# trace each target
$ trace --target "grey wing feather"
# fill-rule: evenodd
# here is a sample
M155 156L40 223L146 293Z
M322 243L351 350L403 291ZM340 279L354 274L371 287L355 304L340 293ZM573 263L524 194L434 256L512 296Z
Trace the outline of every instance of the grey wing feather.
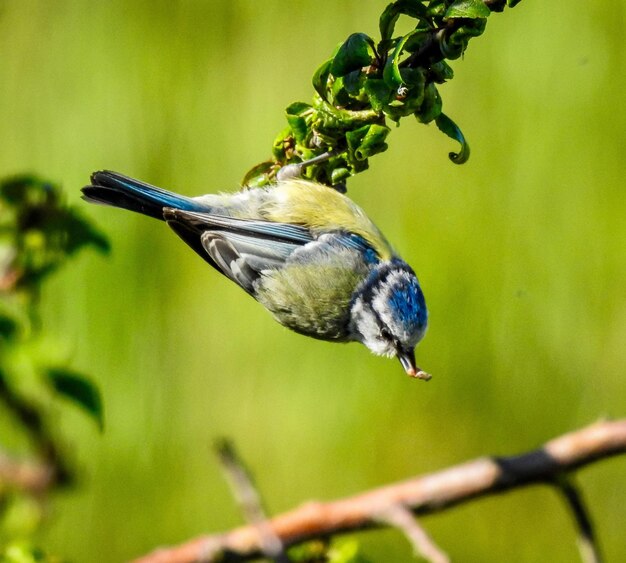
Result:
M295 225L258 220L241 219L232 217L201 212L192 212L175 209L166 209L164 213L166 218L182 219L188 224L202 230L209 229L223 229L227 231L277 239L296 243L302 245L313 240L313 236L307 228Z
M203 212L195 212L165 207L163 214L168 223L189 245L226 276L254 295L254 284L263 270L280 268L295 249L314 240L309 230L301 226L258 220L243 219Z
M201 239L202 246L224 274L237 283L250 293L254 295L254 283L264 270L280 268L295 249L301 245L291 243L258 238L225 231L207 231L202 234Z

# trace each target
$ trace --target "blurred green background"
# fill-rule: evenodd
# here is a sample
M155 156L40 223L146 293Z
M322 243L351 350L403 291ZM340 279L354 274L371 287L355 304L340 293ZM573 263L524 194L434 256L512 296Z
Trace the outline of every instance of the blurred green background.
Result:
M454 144L435 129L407 120L389 136L390 150L371 160L371 169L348 183L350 196L365 208L418 273L430 307L430 329L417 354L419 364L435 376L429 384L407 379L396 362L371 356L362 346L325 344L298 336L277 325L252 299L211 269L160 223L130 213L79 204L79 190L94 169L110 168L189 195L235 189L249 167L269 156L272 139L284 125L283 109L293 100L310 101L312 72L351 31L377 32L377 18L387 2L245 1L0 1L0 176L31 170L64 185L70 201L80 205L109 234L114 250L110 259L86 253L46 287L44 324L65 344L64 355L98 382L105 398L107 429L102 436L73 409L60 410L57 425L83 475L79 488L57 497L41 541L49 550L75 561L115 562L197 535L242 523L210 448L215 437L231 436L250 465L272 513L311 499L331 499L485 454L511 454L532 448L550 437L603 417L626 415L626 299L626 228L624 198L626 103L625 3L572 0L566 3L526 2L491 18L484 36L471 42L464 59L455 62L456 79L442 88L444 111L462 127L474 151L468 164L456 167L446 159ZM458 561L572 562L578 558L572 520L552 489L534 488L469 504L423 520L435 539ZM626 459L614 459L579 474L609 562L626 560ZM397 531L362 534L363 552L375 561L411 561L411 550Z

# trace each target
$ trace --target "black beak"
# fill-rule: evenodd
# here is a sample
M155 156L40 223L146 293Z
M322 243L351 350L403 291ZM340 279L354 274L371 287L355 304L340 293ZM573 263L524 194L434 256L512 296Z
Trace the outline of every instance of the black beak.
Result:
M426 381L430 379L431 375L425 372L420 368L416 365L414 351L412 350L401 350L397 352L397 356L405 371L410 377L426 380Z

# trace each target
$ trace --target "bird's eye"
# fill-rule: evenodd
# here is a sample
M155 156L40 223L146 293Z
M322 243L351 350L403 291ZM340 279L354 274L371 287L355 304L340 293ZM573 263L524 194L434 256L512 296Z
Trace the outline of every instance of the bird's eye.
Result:
M380 334L383 339L388 341L392 340L392 337L389 331L385 328L381 328L380 330Z

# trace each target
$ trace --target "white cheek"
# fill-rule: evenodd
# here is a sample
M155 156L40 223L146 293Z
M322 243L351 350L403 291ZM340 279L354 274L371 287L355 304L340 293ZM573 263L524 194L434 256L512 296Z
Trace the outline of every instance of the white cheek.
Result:
M370 351L377 355L389 357L396 355L396 353L392 346L391 346L386 342L382 340L378 339L367 339L363 342Z
M361 336L361 340L374 354L391 357L396 353L392 345L380 338L380 334L378 324L374 315L367 307L364 307L360 298L353 307L352 314L356 329Z

